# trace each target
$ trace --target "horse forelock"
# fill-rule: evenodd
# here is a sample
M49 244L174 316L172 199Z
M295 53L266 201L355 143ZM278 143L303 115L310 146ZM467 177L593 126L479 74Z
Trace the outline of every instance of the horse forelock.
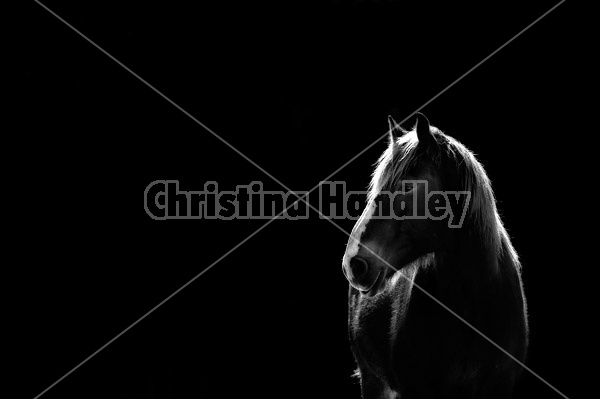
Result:
M393 143L390 142L386 149L379 158L376 164L369 187L368 196L369 201L373 200L383 189L394 191L399 187L402 177L405 176L409 168L414 165L417 160L418 156L416 149L418 142L416 131L407 131Z

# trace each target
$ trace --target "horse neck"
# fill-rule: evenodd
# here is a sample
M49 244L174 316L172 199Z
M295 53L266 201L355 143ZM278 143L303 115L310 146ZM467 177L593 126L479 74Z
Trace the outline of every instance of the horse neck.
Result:
M487 238L484 233L475 228L458 229L450 246L436 254L436 259L443 263L443 267L439 267L438 270L445 275L444 278L456 281L456 279L471 281L475 284L479 284L490 279L496 278L498 274L499 268L501 249Z

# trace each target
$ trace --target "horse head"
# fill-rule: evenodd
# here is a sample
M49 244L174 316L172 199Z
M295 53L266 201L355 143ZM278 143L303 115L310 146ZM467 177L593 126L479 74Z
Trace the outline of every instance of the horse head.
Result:
M366 208L353 228L343 259L343 272L353 287L368 295L376 295L385 289L386 284L395 273L412 262L452 244L452 236L455 231L435 210L447 205L446 191L462 189L458 169L447 164L450 159L446 136L430 125L426 117L418 112L416 127L410 131L403 130L390 116L389 145L380 158L372 178Z

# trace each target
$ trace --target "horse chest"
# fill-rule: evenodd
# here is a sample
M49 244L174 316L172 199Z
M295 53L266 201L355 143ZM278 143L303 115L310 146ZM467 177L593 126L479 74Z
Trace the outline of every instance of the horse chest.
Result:
M381 398L390 399L400 398L395 386L402 382L398 380L399 375L395 370L398 366L398 361L406 360L398 358L398 353L402 353L403 358L411 348L405 345L404 338L406 334L408 309L412 291L412 280L416 275L415 270L409 269L404 271L408 278L392 279L386 290L381 294L372 297L361 295L357 292L350 296L350 311L349 326L352 339L353 351L359 367L361 374L368 373L379 381Z
M397 309L394 308L394 302L391 296L385 294L374 297L368 297L357 294L351 301L350 328L355 354L361 363L379 375L389 374L389 369L392 359L392 351L396 330Z

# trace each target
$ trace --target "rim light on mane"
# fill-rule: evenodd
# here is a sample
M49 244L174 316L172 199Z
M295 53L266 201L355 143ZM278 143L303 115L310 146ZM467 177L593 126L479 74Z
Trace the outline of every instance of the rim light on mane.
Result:
M482 165L476 158L474 154L456 139L446 135L436 127L430 126L431 132L440 146L441 156L451 160L455 166L457 173L461 178L461 191L469 191L471 195L465 220L465 224L472 223L475 228L479 229L486 243L500 255L509 256L517 267L520 268L518 256L511 243L506 230L500 218L496 205L491 183ZM417 151L418 139L416 128L407 131L396 125L395 129L401 132L400 136L389 141L389 145L378 160L369 185L368 198L368 206L373 203L378 194L384 189L391 191L398 191L402 180L410 169L422 155Z

